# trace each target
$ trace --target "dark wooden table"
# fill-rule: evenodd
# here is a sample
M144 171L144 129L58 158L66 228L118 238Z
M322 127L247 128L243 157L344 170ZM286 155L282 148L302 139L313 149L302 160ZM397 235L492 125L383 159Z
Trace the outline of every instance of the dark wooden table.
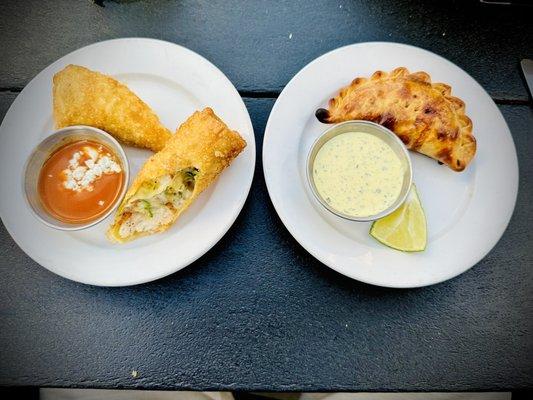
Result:
M516 390L533 388L533 206L533 110L518 66L521 58L533 57L532 9L483 6L476 1L293 1L289 2L235 1L102 1L5 1L0 2L0 113L2 117L25 84L42 69L61 56L84 45L111 38L137 36L158 38L181 44L208 58L226 73L244 98L254 124L258 153L254 182L242 213L226 236L205 256L181 272L149 284L124 288L103 288L80 285L53 275L26 256L0 224L0 385L24 385L82 387L242 390L314 390L395 391ZM494 98L510 127L519 156L520 186L515 213L504 236L484 260L456 279L434 286L413 290L393 290L369 286L347 279L321 264L300 247L282 225L271 204L265 186L260 155L265 123L277 96L289 79L310 60L341 45L375 40L403 42L429 49L453 61L473 76Z

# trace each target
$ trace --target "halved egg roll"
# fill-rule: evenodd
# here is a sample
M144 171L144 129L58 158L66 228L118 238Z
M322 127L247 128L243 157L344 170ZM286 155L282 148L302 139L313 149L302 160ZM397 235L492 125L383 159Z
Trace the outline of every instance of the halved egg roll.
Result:
M171 136L171 132L162 125L158 117L151 108L126 86L109 76L75 65L69 65L53 76L53 113L56 129L74 125L88 125L104 130L126 144L155 151L161 150Z
M121 243L136 239L140 237L167 230L190 205L218 176L246 146L245 140L235 131L230 130L222 120L216 116L212 109L207 108L200 112L196 112L185 121L167 143L164 149L150 157L146 162L130 187L118 209L113 223L107 232L110 240Z

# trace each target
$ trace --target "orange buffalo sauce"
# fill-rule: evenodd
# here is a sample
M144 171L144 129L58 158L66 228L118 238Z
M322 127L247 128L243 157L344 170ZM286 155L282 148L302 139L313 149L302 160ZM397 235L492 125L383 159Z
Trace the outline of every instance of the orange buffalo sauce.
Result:
M112 207L120 193L124 182L124 173L117 157L109 148L100 143L88 140L81 140L61 147L52 154L44 164L40 172L38 183L38 191L42 205L54 218L67 223L86 223L98 218Z

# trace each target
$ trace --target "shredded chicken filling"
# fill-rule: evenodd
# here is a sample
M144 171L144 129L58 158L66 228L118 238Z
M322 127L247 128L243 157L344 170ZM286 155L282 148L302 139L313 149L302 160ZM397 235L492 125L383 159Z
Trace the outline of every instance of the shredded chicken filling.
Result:
M199 171L195 168L186 168L173 175L164 175L153 180L145 182L130 199L122 211L119 233L121 237L125 238L137 232L151 232L163 225L171 223L175 214L182 206L185 201L190 198L193 192L197 175Z

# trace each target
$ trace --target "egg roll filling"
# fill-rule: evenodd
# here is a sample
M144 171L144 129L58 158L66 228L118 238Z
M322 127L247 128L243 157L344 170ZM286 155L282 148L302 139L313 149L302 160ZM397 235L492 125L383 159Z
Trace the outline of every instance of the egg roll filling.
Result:
M120 227L118 233L120 237L125 238L137 232L148 232L153 230L162 225L171 223L175 212L180 209L183 204L193 193L196 181L196 177L199 171L197 168L190 167L181 170L173 175L166 174L154 179L144 182L133 196L127 201L121 211L121 216L119 222Z

